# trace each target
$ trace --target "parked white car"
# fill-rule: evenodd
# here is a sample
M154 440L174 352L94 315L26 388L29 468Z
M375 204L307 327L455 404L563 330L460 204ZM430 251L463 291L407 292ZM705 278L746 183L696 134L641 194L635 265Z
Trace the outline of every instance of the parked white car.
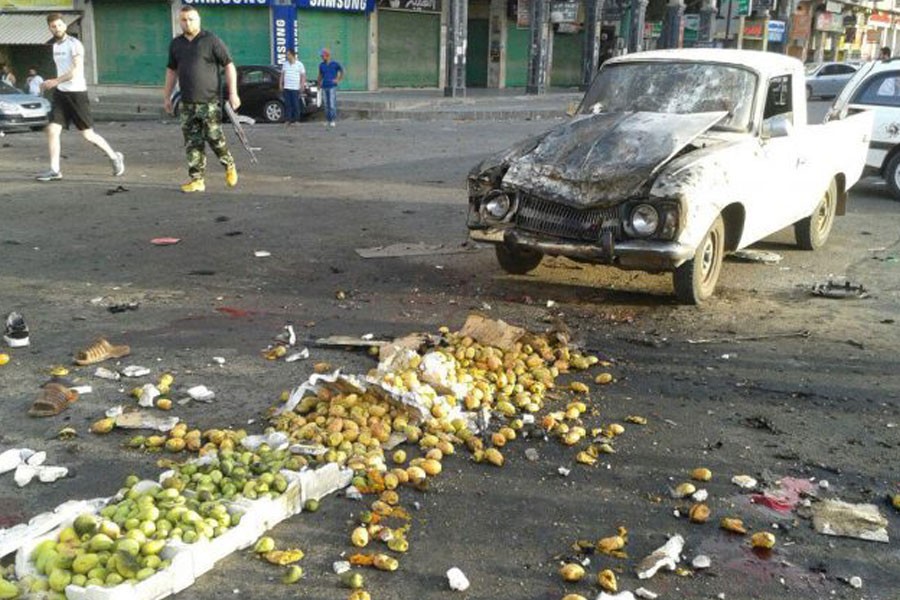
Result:
M482 161L469 172L467 224L472 240L494 244L499 265L509 273L524 274L536 268L544 255L562 255L578 261L611 264L623 269L673 273L674 292L682 303L700 303L714 293L724 254L747 246L791 225L800 248L813 250L826 243L836 215L844 214L848 191L863 171L871 127L871 114L867 112L820 125L807 125L804 70L801 61L778 54L747 50L682 49L634 53L606 61L583 98L578 114L569 121Z
M870 111L874 113L872 134L866 161L867 172L883 177L895 198L900 200L900 60L892 59L885 61L874 61L863 65L836 99L825 118L826 122L841 119L861 111Z
M810 64L806 66L806 96L808 100L816 97L821 98L829 98L837 96L859 68L859 64L836 62L828 62L824 63Z

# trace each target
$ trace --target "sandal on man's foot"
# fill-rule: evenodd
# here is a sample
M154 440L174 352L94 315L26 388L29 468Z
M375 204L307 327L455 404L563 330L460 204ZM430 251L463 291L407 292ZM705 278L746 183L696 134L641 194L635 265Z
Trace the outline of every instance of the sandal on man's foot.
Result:
M89 365L104 361L113 358L121 358L130 354L130 347L126 345L113 345L103 338L99 338L87 348L77 353L74 358L75 364L82 366Z
M42 417L55 416L64 410L78 399L79 393L60 384L56 383L48 383L42 387L41 391L29 410L28 415L35 417Z

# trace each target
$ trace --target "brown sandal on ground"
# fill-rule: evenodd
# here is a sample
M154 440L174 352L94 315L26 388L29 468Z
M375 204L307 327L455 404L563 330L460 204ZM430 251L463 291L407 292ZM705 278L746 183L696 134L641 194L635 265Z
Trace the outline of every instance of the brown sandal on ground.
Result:
M29 415L35 417L44 417L57 415L78 399L79 393L60 384L56 383L49 383L42 387L41 391L28 412Z
M113 345L103 338L99 338L87 348L77 353L74 358L74 362L78 365L83 366L101 362L111 358L121 358L130 354L130 347L126 345Z

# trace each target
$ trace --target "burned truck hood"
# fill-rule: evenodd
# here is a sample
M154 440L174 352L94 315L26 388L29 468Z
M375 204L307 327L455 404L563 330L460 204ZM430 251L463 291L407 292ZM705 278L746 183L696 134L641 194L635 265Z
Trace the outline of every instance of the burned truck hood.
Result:
M688 114L654 113L649 112L607 113L583 116L551 130L541 139L513 147L511 152L498 154L510 163L503 180L504 187L511 186L527 193L575 207L596 206L609 206L637 196L657 171L697 137L721 120L727 113L722 111Z

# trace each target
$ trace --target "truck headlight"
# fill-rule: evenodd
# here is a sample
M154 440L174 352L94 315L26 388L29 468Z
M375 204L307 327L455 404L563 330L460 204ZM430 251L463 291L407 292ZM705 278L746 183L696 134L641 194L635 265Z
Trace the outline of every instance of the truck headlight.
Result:
M508 195L499 191L494 191L486 198L482 204L482 211L484 216L490 219L499 221L504 219L509 213L512 206L512 203Z
M657 231L660 221L658 210L654 206L647 204L638 204L631 210L630 221L631 228L637 236L644 237L651 236Z

